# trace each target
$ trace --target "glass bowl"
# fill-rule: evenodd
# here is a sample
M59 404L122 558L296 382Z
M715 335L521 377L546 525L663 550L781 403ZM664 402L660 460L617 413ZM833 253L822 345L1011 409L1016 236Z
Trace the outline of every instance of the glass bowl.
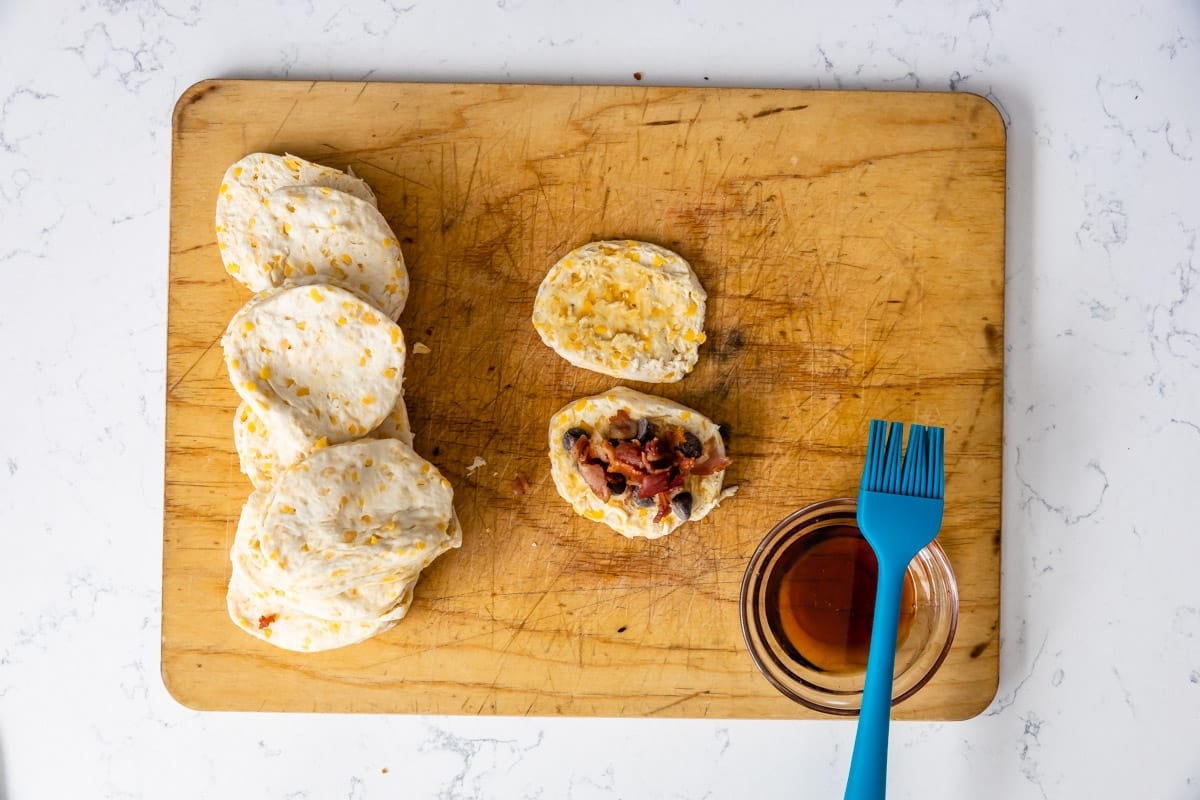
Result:
M814 710L837 715L857 715L861 702L877 572L874 555L857 527L855 499L841 498L816 503L792 513L770 531L752 556L743 581L740 604L742 629L749 652L759 670L782 694ZM951 648L958 619L957 585L948 558L936 540L917 554L906 574L893 686L893 706L912 696L932 678Z

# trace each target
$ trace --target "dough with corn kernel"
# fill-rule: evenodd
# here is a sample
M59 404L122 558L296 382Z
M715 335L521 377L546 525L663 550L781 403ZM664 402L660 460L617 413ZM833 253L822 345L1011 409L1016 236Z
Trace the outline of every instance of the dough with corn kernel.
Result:
M273 286L319 282L338 286L363 295L394 320L402 312L409 292L409 278L398 241L387 222L374 205L345 192L323 186L287 186L271 192L260 209L256 255Z
M531 321L544 343L573 365L622 379L650 382L674 382L683 378L696 364L700 344L705 340L704 325L707 295L689 264L676 253L653 244L635 241L599 241L584 245L567 254L549 270L536 295Z
M316 652L352 645L389 630L398 621L332 620L317 617L281 603L273 589L255 581L239 566L235 563L227 591L227 611L235 625L247 633L280 648L300 652ZM402 604L406 611L411 601L413 584L405 587L406 595Z
M579 427L592 434L607 438L610 418L623 408L634 419L647 418L657 426L680 426L696 435L702 444L704 455L725 456L725 448L717 425L698 412L668 399L642 393L623 387L615 387L605 393L575 400L563 407L550 418L549 433L551 476L558 492L580 516L605 524L626 537L658 538L669 534L687 521L699 521L728 497L737 492L737 487L723 489L724 471L704 476L688 475L682 488L692 494L693 506L689 520L680 520L673 511L654 523L656 508L638 508L626 504L625 495L615 495L606 503L590 489L580 474L570 454L563 446L563 436L570 428Z
M402 391L393 408L381 423L373 434L378 437L392 438L403 442L411 448L415 442L404 396Z
M227 594L227 607L231 620L245 632L281 648L303 652L315 652L350 645L390 629L407 614L419 574L391 576L389 581L355 588L333 595L319 592L301 593L278 587L265 578L251 555L250 543L256 539L259 521L265 509L267 492L255 491L244 505L231 553L232 572Z
M269 492L265 490L255 490L243 507L234 541L230 551L230 558L235 568L241 570L250 582L270 591L269 598L281 605L321 619L336 621L352 620L374 622L396 621L404 617L411 599L411 588L419 575L419 570L389 574L379 582L357 586L339 593L318 590L301 592L282 587L263 575L253 542L259 542L258 529L268 504Z
M366 584L385 582L388 576L416 574L447 550L461 546L461 529L453 508L452 485L433 466L400 441L392 439L365 439L320 449L304 461L282 472L266 499L263 513L245 551L268 584L299 593L319 592L332 596Z
M257 489L265 489L271 486L277 473L310 454L319 444L314 443L296 455L295 461L280 456L281 445L276 443L269 427L255 412L249 403L241 401L234 415L234 439L241 470ZM373 432L374 436L398 439L411 447L414 441L402 391L392 409Z
M257 296L240 309L230 322L222 339L226 366L234 388L268 430L275 464L295 464L319 445L343 442L367 434L383 422L401 396L406 349L400 328L373 306L346 290L322 284L282 288Z
M269 193L286 186L322 186L348 193L373 206L376 202L374 194L366 182L350 174L293 156L253 152L231 165L224 174L219 189L215 218L216 239L227 273L256 293L276 286L261 257L260 240L270 233L270 226L263 217L263 208Z

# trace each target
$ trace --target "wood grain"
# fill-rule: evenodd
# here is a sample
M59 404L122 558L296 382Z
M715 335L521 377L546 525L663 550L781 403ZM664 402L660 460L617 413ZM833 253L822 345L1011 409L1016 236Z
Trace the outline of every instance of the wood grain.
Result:
M163 678L176 699L194 708L475 714L789 718L817 716L779 696L752 666L738 626L742 573L757 543L776 521L803 504L856 492L870 417L931 422L947 427L947 510L941 539L960 581L961 617L954 649L933 682L895 711L898 718L959 719L981 712L997 687L1001 471L1005 152L1004 126L987 101L975 95L634 87L207 81L187 90L175 111L171 205L162 650ZM401 322L409 342L429 345L431 354L410 356L406 384L417 449L452 480L465 531L463 548L439 559L421 580L410 617L386 636L343 650L302 656L270 648L237 630L225 616L228 552L240 506L252 487L239 472L230 429L237 398L226 379L218 341L228 319L249 296L222 272L211 223L218 184L226 165L257 150L290 153L354 171L369 181L403 245L414 288ZM684 402L731 426L729 480L742 492L708 518L655 542L625 539L572 513L550 484L545 435L549 415L572 397L604 390L612 380L571 367L541 344L529 322L536 287L554 260L584 241L614 237L645 239L676 250L691 262L709 292L708 337L695 372L673 386L631 385ZM517 498L510 487L520 472L532 488ZM464 469L477 455L488 465L468 477Z

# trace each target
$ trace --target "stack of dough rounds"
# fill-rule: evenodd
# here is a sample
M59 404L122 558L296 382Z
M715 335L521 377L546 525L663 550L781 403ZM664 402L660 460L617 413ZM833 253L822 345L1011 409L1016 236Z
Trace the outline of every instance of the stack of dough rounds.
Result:
M226 600L231 618L244 631L281 648L299 651L318 651L349 645L387 630L406 615L419 573L443 552L461 545L461 529L452 506L453 494L448 480L404 443L393 439L366 439L328 447L281 473L270 491L255 490L243 509L231 554L233 572Z
M623 379L658 383L680 381L697 363L699 346L705 341L704 325L707 295L690 265L678 254L653 244L631 240L591 242L570 252L552 267L538 288L531 320L542 341L575 366Z
M293 157L255 153L230 166L220 186L216 218L217 239L227 272L257 294L231 318L222 340L226 369L241 400L233 418L234 440L242 469L255 487L243 509L231 551L232 571L227 597L229 616L240 629L276 646L295 651L317 651L350 645L389 629L407 614L420 572L442 553L462 543L450 485L434 466L416 454L403 393L406 343L396 319L409 294L409 279L395 234L376 208L373 191L358 177Z
M409 291L409 279L397 238L375 205L375 196L365 182L354 176L294 157L257 153L241 159L227 170L220 186L216 212L216 230L218 245L227 273L256 293L287 284L327 283L361 294L395 320L403 310Z
M384 422L400 400L406 352L402 330L375 308L344 289L322 284L283 287L257 296L239 310L228 325L222 341L229 378L244 402L235 416L235 439L243 469L258 488L269 483L275 471L294 464L321 444L341 443L366 434Z

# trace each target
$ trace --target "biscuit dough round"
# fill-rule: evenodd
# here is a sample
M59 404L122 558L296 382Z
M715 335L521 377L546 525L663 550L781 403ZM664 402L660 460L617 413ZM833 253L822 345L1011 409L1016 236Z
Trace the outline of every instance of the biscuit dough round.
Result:
M300 652L316 652L352 645L383 632L394 626L397 620L366 621L362 620L333 620L317 617L279 602L272 589L252 579L239 565L235 563L227 592L227 610L234 624L247 633L280 648ZM412 593L410 585L404 605L406 611L411 599Z
M442 553L461 545L461 528L453 511L451 485L435 468L402 442L394 439L365 439L320 449L304 461L282 472L267 498L261 519L245 550L270 584L299 592L319 591L331 596L365 584L384 582L388 576L417 574Z
M326 283L350 290L368 299L393 319L397 318L405 305L409 291L409 278L399 244L390 226L374 205L347 193L323 186L287 186L271 192L260 211L260 225L256 253L273 286L310 283Z
M377 583L360 585L341 592L333 593L321 590L299 591L279 586L263 573L252 542L260 542L258 527L266 510L269 494L264 491L255 491L244 505L230 555L235 569L241 570L248 581L267 592L262 597L280 606L322 619L333 621L393 622L403 618L412 599L412 589L420 572L389 574Z
M276 465L295 464L319 445L343 442L366 434L382 423L401 396L406 351L401 329L374 307L344 289L321 284L278 289L255 297L233 316L222 339L226 365L233 387L267 428Z
M655 523L655 508L636 508L626 502L623 495L615 495L605 502L588 487L568 452L563 447L563 436L570 428L583 428L588 434L607 438L610 418L623 408L634 419L647 418L657 426L680 426L696 435L702 444L704 457L725 455L725 448L717 425L697 411L670 400L618 386L602 394L580 398L566 405L551 417L549 428L549 448L552 479L558 492L578 514L592 520L602 522L626 537L658 538L669 534L685 522L671 512ZM736 492L736 486L723 490L724 470L710 475L688 475L682 488L693 495L693 507L688 521L697 522L719 505L722 500Z
M215 218L215 229L218 246L227 273L255 292L265 291L275 285L261 257L259 249L260 240L270 229L262 214L267 196L276 189L289 186L322 186L348 193L373 206L376 202L374 194L366 182L350 174L287 154L252 153L235 162L226 170L219 187Z
M573 365L623 379L650 382L676 382L695 366L699 347L705 340L704 325L707 295L690 265L679 254L650 243L626 240L592 242L570 252L552 267L540 285L535 299L532 322L543 342Z
M241 471L247 475L256 489L267 489L273 484L276 474L309 455L318 446L315 441L296 454L295 448L288 448L290 455L295 456L295 460L288 460L280 455L280 446L287 447L276 442L267 423L260 418L249 403L242 401L235 412L233 425L235 446L238 454ZM397 439L412 447L414 439L402 392L392 409L373 433L376 437L384 437Z

